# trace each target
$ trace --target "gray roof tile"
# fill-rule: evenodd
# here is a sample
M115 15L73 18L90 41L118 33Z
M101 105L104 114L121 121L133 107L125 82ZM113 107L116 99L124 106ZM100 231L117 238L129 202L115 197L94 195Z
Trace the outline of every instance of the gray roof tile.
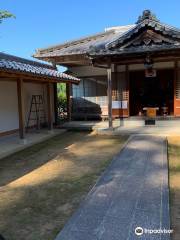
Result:
M8 71L9 70L18 72L29 73L34 75L47 77L54 78L55 78L60 81L71 81L79 83L78 82L81 80L73 76L57 71L54 67L50 65L37 62L7 54L3 53L0 53L0 71L4 70Z
M41 59L46 58L58 56L63 56L77 54L86 54L91 48L92 47L97 46L102 46L122 35L125 32L133 27L135 25L130 25L126 26L121 26L114 29L113 28L106 29L108 30L100 34L94 35L90 37L85 38L74 41L68 42L67 43L54 46L44 49L38 49L34 55L34 57Z

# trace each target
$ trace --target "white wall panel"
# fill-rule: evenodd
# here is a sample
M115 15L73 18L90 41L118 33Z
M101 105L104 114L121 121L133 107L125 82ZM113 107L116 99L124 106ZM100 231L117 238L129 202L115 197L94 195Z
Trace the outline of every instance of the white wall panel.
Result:
M19 128L18 107L17 89L17 85L16 81L0 81L0 133L8 131L17 129ZM43 95L45 104L44 103L44 107L46 114L46 119L44 120L47 120L47 93L46 84L26 83L24 83L24 97L25 119L25 125L27 122L27 120L30 109L30 106L32 95ZM54 119L54 98L53 83L51 87L52 102L53 116L53 121ZM33 121L31 121L30 125L34 125L36 123Z
M97 76L107 75L107 70L103 68L99 68L91 66L84 66L80 67L75 67L69 68L70 71L74 73L75 73L76 76L81 77Z
M17 90L17 86L16 82L12 81L0 81L0 133L11 130L18 129L19 124L18 119L18 107Z

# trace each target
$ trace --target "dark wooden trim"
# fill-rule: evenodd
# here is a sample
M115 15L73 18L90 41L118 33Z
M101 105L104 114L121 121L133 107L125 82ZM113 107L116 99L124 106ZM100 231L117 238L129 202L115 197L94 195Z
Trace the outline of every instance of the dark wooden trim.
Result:
M47 104L48 120L48 129L51 130L53 129L53 122L52 107L52 103L51 88L51 83L47 83Z
M128 98L127 102L128 100L128 116L130 116L130 98L129 85L130 85L129 80L129 66L127 65L126 64L125 71L126 77L125 75L127 86Z
M0 137L4 137L5 136L11 135L18 132L20 130L18 129L14 129L12 130L1 132L0 133Z
M175 61L174 66L174 114L175 116L178 115L177 113L177 109L176 106L177 108L176 104L177 106L176 93L176 86L178 75L178 61Z
M142 59L127 60L117 61L116 63L116 61L113 63L120 65L125 65L140 64L144 64L145 58L144 56ZM180 61L180 57L176 58L166 58L166 57L161 59L160 57L160 59L154 58L152 56L152 60L153 58L154 63L165 62L172 62L176 59Z
M87 97L85 95L85 79L82 80L83 90L83 97ZM87 80L88 80L88 79L87 78Z
M102 77L106 77L107 79L107 74L103 74L105 75L98 75L84 76L79 76L77 77L83 80L84 79L93 78ZM107 72L107 69L106 70Z
M79 63L80 64L89 65L91 64L91 60L89 58L88 59L86 54L70 54L72 55L57 56L41 57L35 57L41 60L46 60L44 61L52 62L52 59L56 64L65 65L71 65Z
M15 77L9 77L5 76L7 77L1 77L0 75L0 82L16 82L18 79L18 77L13 76ZM27 78L24 79L23 77L23 82L26 83L41 84L45 84L48 82L46 81L38 80L34 81L36 80L26 79Z
M27 83L40 84L45 84L43 85L47 84L47 81L37 80L36 81L28 79L24 79L24 82ZM52 81L52 83L56 83L56 81Z
M112 109L112 114L114 120L114 118L118 118L121 117L119 118L129 117L128 110L129 109Z
M154 68L158 71L165 70L172 70L175 68L173 67L169 68ZM143 71L145 71L145 69L132 69L134 70L129 70L129 73ZM129 65L125 65L128 66L129 68Z
M111 63L119 65L123 65L138 64L143 64L146 56L146 54L138 56L137 53L135 56L123 57L117 56L116 59L113 59L112 57L112 61ZM153 58L154 63L162 62L177 61L179 60L180 62L180 56L170 55L159 56L156 54L151 54L152 60ZM95 62L94 66L99 64L103 64L107 62L107 59L101 59L97 60L96 58L96 64Z
M115 89L113 89L113 82L112 85L112 90L115 90L115 96L114 97L117 101L117 95L118 87L117 76L118 78L117 73L117 65L114 65L114 71L112 75L112 81L114 81L114 85ZM113 97L113 92L112 94L112 99Z
M3 77L0 76L0 82L16 82L18 78L15 78Z
M22 78L23 78L25 82L25 80L30 81L34 81L49 82L55 82L64 83L71 82L75 84L78 84L79 82L73 80L69 80L61 79L51 76L47 76L30 73L24 72L15 71L11 70L6 70L4 69L0 71L0 78L9 78L17 80L17 79Z
M25 121L24 104L24 94L23 83L23 79L21 78L17 80L17 91L18 103L18 107L19 123L19 135L21 139L24 139L25 137Z
M95 63L93 63L93 67L101 68L106 69L108 68L108 65L99 65Z
M57 87L57 83L53 83L54 97L54 114L55 122L54 122L56 126L58 123L58 102Z

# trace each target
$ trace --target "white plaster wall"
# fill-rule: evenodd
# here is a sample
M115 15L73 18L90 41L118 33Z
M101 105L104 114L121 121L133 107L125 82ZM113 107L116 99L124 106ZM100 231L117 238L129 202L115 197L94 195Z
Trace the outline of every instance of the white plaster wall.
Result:
M17 86L16 82L12 81L8 81L4 80L6 81L0 81L0 133L11 130L18 129L19 125L18 116L18 109L17 90Z
M91 66L83 66L79 67L72 67L68 69L77 76L80 77L100 76L107 75L107 70L103 68L99 68ZM174 62L159 62L154 64L154 68L158 69L169 68L173 68L174 66ZM144 70L144 64L130 64L129 66L129 70ZM117 67L117 71L120 72L124 72L125 70L125 65L118 65ZM179 64L180 66L180 63Z
M72 95L74 98L85 97L91 97L102 96L106 96L107 94L107 82L106 77L105 75L103 80L103 78L101 79L96 76L96 77L87 78L83 78L78 85L72 84ZM102 75L101 77L103 77Z
M0 133L6 132L7 131L14 130L19 128L18 106L17 89L17 83L14 81L0 81ZM44 105L46 119L45 119L47 122L47 91L46 84L27 83L25 82L23 86L24 88L24 98L25 120L25 126L27 123L28 114L30 110L30 106L32 95L43 95L45 104ZM52 104L52 108L53 122L54 120L54 95L53 84L51 84L51 93L52 98L51 100ZM34 121L30 121L30 126L34 125L35 123Z
M84 66L80 67L73 67L68 69L72 72L75 73L76 76L81 77L96 76L108 75L107 74L107 70L103 68L99 68L91 66Z
M25 118L26 125L27 123L28 115L30 110L30 106L32 97L32 95L40 95L44 96L44 100L45 98L45 94L46 96L45 90L45 86L42 85L44 84L28 83L24 83L24 102ZM31 126L37 123L34 122L36 121L31 120L29 125ZM35 113L32 113L31 118L35 118ZM33 110L35 110L35 106L34 105Z
M32 95L42 95L44 99L44 107L42 106L44 108L45 112L45 116L44 121L45 123L47 120L47 88L46 84L36 83L30 83L26 82L28 83L24 83L24 91L25 115L26 122L27 124L28 115L30 110L30 106L32 97ZM51 94L52 98L51 100L52 104L53 116L53 122L54 120L54 97L53 88L53 84L51 84ZM37 123L34 121L30 121L30 124L28 125L32 126ZM41 116L43 116L44 114L42 111ZM34 116L35 118L35 114L34 112ZM33 114L32 117L33 119Z

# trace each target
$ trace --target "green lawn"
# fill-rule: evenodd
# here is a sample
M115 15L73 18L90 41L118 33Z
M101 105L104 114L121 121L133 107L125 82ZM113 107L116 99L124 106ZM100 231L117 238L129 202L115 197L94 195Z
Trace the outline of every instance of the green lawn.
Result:
M127 137L113 136L99 136L90 134L86 132L68 132L36 145L4 159L0 160L0 228L0 232L9 240L53 240L57 234L62 228L66 222L95 183L98 178L112 159L115 154L119 151L123 144L127 139Z
M168 139L169 145L169 149L168 147L169 153L169 168L170 192L170 198L171 222L172 226L171 226L174 231L173 235L172 236L172 240L179 240L180 238L180 137L169 137Z

